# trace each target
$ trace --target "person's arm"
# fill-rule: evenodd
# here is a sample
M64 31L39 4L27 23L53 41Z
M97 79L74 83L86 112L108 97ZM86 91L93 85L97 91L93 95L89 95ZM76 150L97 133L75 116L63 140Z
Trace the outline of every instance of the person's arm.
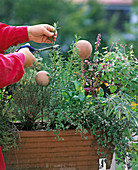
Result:
M9 46L18 44L19 43L27 42L27 41L31 40L35 42L42 43L52 43L52 41L48 39L53 37L53 40L56 41L57 32L54 33L54 27L51 26L47 24L35 25L37 26L20 27L10 26L0 23L0 53L4 53L4 52ZM24 73L24 68L26 68L32 65L32 64L35 60L35 58L28 48L23 48L18 51L18 53L13 53L5 55L1 54L0 55L0 88L7 86L16 82L20 80L22 77Z
M30 52L29 48L22 48L17 52L5 55L1 54L0 55L0 88L2 88L11 84L18 82L22 77L24 73L24 68L26 68L32 65L35 60L35 59L34 55Z
M48 38L53 38L54 41L56 41L57 33L57 31L54 32L54 29L56 29L52 26L47 24L43 24L31 26L10 26L3 23L0 23L0 53L4 53L6 50L8 48L13 45L18 45L16 44L24 43L29 41L33 41L39 43L47 43L49 44L53 42Z
M20 80L22 77L24 73L24 66L25 58L24 54L20 53L11 53L13 54L8 54L6 55L0 54L0 88L2 88L9 85L14 83Z
M0 170L6 170L6 169L3 156L2 151L0 146Z
M10 26L3 23L0 23L0 53L4 53L6 50L8 48L13 45L16 45L20 43L28 42L29 40L27 26L17 26L19 27L14 26Z

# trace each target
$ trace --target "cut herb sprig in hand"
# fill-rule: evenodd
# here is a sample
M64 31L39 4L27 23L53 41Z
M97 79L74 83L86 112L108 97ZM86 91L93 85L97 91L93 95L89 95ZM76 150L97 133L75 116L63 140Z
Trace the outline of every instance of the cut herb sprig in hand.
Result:
M55 37L57 33L57 29L60 29L58 27L58 23L54 23L53 26L54 28L53 33L54 31L54 35ZM52 42L53 46L55 44L54 37L50 38L49 38L53 43Z

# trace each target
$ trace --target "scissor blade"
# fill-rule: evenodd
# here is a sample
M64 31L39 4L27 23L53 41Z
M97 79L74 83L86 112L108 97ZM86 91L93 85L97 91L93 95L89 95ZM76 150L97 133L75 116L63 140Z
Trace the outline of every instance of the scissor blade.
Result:
M40 51L49 50L50 49L54 49L60 46L58 45L53 45L53 46L42 48L37 50L35 50L39 52Z

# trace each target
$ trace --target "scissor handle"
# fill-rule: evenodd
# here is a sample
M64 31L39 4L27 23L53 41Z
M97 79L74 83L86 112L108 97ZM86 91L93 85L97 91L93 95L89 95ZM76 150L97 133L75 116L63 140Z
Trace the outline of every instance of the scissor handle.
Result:
M36 49L29 45L23 45L21 46L20 47L17 51L17 53L20 49L28 47L26 48L30 48L29 49L32 54L35 50Z

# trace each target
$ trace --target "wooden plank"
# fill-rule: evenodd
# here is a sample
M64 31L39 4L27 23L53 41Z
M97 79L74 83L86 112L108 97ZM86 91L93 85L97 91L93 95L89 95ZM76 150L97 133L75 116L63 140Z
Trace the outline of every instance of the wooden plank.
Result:
M32 169L37 167L42 168L66 168L68 167L77 168L75 169L83 167L86 169L84 170L87 170L87 167L95 168L93 167L97 168L97 169L95 169L96 170L98 169L98 163L98 161L93 160L95 161L89 160L91 161L86 160L70 162L69 161L65 162L61 160L60 162L54 162L52 163L44 161L46 162L29 162L25 164L19 164L18 161L14 167L17 169L18 168L22 168L26 167L26 169L28 168L32 168ZM94 170L94 169L92 169L93 170Z

